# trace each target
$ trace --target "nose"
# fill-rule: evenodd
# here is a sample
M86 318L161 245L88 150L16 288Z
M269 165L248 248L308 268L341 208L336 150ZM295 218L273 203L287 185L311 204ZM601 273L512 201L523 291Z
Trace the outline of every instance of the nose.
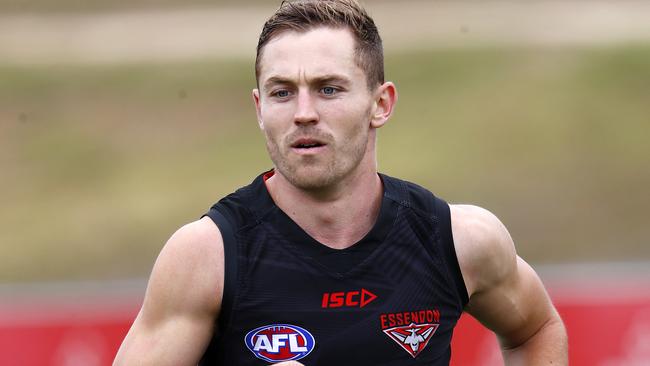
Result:
M297 98L297 103L295 112L294 117L294 122L297 124L314 124L318 122L319 118L318 112L317 112L314 99L310 92L306 90L299 90Z

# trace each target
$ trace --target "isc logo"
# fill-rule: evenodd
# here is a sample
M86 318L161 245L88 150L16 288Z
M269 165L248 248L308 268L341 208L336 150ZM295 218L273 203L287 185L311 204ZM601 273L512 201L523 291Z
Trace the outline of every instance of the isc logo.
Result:
M345 306L348 307L358 307L362 308L377 298L376 295L365 289L362 289L358 291L324 293L322 299L322 308L336 308Z
M269 362L278 362L303 359L314 349L315 343L315 339L308 331L298 326L286 324L275 324L257 328L247 333L245 337L245 342L247 347L256 357Z

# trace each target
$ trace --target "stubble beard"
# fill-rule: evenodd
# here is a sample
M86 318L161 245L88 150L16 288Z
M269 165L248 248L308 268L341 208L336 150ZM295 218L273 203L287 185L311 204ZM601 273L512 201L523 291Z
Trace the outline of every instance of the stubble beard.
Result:
M329 137L328 141L329 156L325 158L320 156L308 157L300 157L292 162L289 156L291 148L286 142L282 145L283 153L278 142L268 135L266 137L267 150L276 170L294 186L305 191L321 191L334 186L350 175L360 164L366 154L369 132L365 131L356 131L358 138L354 141L343 141L339 144Z

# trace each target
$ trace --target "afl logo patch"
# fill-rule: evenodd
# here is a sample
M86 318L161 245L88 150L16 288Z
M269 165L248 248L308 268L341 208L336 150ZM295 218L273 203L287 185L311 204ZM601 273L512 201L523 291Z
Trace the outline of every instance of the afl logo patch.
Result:
M257 328L247 333L245 337L245 343L247 347L256 357L269 362L278 362L296 360L304 358L314 349L315 343L314 337L306 330L298 326L286 324L274 324Z

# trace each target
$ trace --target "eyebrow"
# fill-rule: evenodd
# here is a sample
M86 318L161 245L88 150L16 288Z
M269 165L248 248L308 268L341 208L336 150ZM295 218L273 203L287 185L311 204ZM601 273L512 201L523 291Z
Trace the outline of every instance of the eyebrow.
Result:
M308 82L310 84L321 85L331 83L341 84L345 86L349 85L350 79L342 75L336 74L327 74L323 75L309 79ZM294 79L284 77L280 76L272 76L267 79L263 85L265 89L267 89L274 85L295 85L296 83Z

